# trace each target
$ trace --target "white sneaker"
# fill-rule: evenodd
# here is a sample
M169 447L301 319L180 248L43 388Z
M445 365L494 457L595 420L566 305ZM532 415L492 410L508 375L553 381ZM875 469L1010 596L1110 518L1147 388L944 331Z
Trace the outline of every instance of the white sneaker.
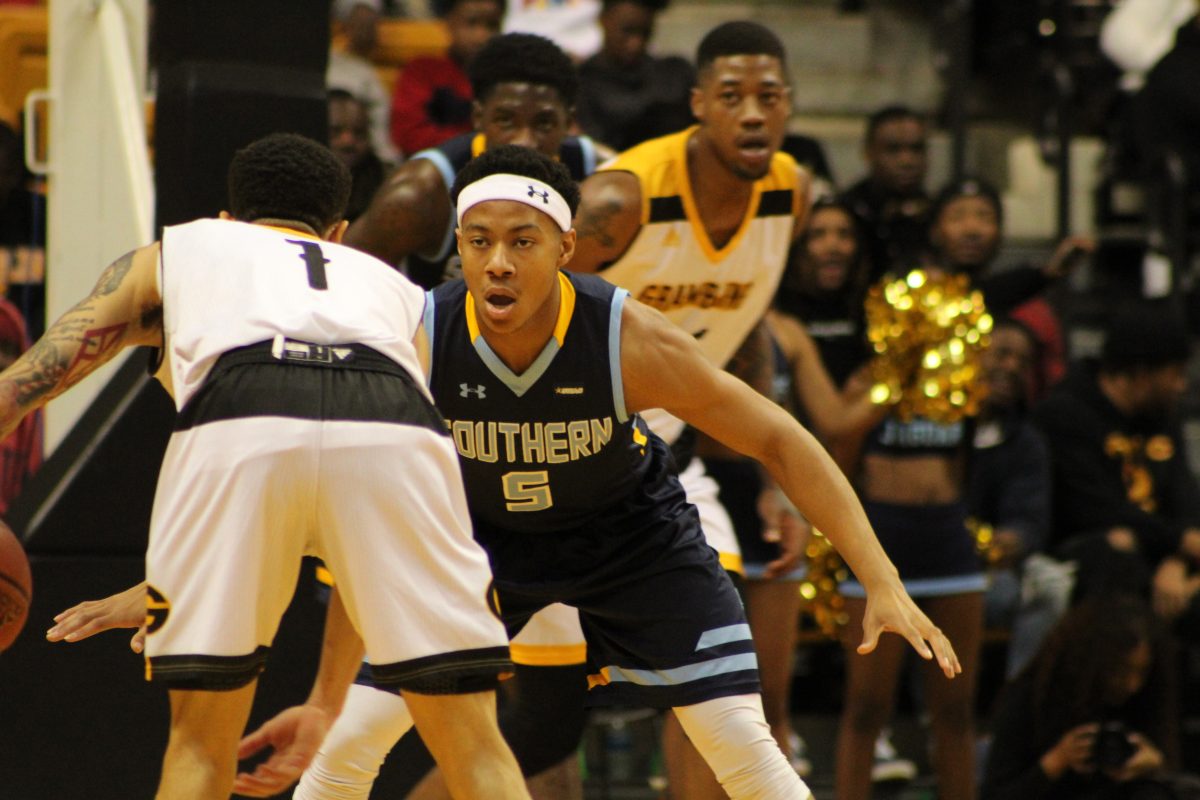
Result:
M801 778L807 778L812 772L812 763L807 757L807 747L805 741L793 730L788 736L788 758L792 767Z
M871 772L872 781L877 783L890 782L907 782L913 780L917 775L917 767L913 761L900 757L890 739L891 731L885 728L876 739L874 750L874 760Z

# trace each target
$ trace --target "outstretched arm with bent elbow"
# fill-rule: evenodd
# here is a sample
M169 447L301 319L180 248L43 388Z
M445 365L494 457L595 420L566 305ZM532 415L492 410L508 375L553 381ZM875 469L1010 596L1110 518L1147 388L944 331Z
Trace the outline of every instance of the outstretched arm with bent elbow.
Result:
M904 636L925 659L936 658L944 673L951 678L962 669L949 641L907 595L896 571L880 545L850 484L816 439L782 409L707 361L694 340L656 311L632 300L626 302L622 318L621 357L626 404L630 412L661 407L736 451L760 461L806 518L830 539L867 590L868 602L861 653L873 650L880 634L889 630Z

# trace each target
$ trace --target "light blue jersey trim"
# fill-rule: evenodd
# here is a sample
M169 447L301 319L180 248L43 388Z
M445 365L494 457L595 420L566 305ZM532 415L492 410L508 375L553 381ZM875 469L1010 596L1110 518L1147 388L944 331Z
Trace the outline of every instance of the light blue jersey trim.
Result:
M448 196L455 180L455 171L444 153L436 149L427 149L414 154L411 159L422 159L429 160L438 170L444 181ZM455 242L454 232L457 225L456 207L452 202L445 235L442 242L434 255L416 254L421 258L428 261L435 262L445 258L450 254Z
M716 676L757 669L757 659L755 653L745 653L713 659L699 663L666 670L651 670L629 669L616 666L606 666L603 670L611 683L630 683L641 686L677 686Z
M696 647L697 651L733 642L752 640L749 624L742 623L709 630L704 632L700 637Z
M623 307L629 292L623 289L617 289L614 293L610 308L609 335L608 350L610 365L611 381L613 392L614 407L618 421L623 423L628 420L628 416L625 404L621 363L621 324Z
M597 154L594 142L590 137L582 135L576 138L580 146L583 160L583 167L584 177L589 176L596 170Z
M987 585L986 574L979 574L902 581L903 586L911 597L933 597L986 591ZM839 591L844 597L864 598L866 594L864 587L856 581L850 580L839 584Z
M482 335L475 339L473 344L481 359L491 372L519 397L528 391L547 370L560 348L557 339L551 337L535 361L520 375L516 375L492 350Z
M801 582L807 578L808 570L807 565L802 563L786 574L776 576L770 579L764 579L767 563L760 563L748 562L743 559L743 577L750 580L766 580L766 582Z
M427 385L432 387L432 381L434 366L432 354L434 345L435 323L435 302L432 290L425 293L425 306L423 314L423 325L425 329L429 351L429 359L427 379Z

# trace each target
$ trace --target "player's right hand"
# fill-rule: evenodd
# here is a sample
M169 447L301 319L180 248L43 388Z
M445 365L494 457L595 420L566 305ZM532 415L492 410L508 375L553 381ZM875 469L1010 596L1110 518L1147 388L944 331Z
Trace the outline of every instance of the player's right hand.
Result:
M239 760L247 759L269 747L273 749L271 756L256 767L252 773L238 773L233 787L236 794L252 797L271 797L284 791L299 779L303 772L316 756L319 748L332 722L331 718L325 710L313 705L301 705L288 708L242 739L237 754Z
M145 644L146 586L143 582L128 589L100 600L86 601L64 611L54 617L55 625L46 632L47 640L53 642L63 641L76 642L107 630L118 628L139 628L129 643L134 653L142 653Z

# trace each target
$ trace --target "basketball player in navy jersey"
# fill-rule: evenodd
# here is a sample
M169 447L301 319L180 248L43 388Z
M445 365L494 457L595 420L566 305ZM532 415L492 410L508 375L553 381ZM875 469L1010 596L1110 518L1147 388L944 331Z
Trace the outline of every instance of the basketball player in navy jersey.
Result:
M737 450L760 459L795 503L829 536L858 574L870 575L872 608L861 651L870 652L885 629L901 633L925 658L935 658L948 677L958 670L952 646L908 598L872 533L850 486L822 448L787 413L708 361L690 335L601 279L558 271L573 255L571 208L578 196L562 166L521 148L499 148L475 160L460 174L454 190L459 210L458 240L466 279L432 291L425 312L432 350L431 386L459 450L476 537L488 552L495 576L496 603L512 635L540 608L559 601L578 608L588 644L590 705L671 708L731 798L809 798L809 794L773 740L762 713L752 644L737 594L702 532L672 468L667 448L637 413L662 407ZM402 701L377 689L357 685L296 795L306 797L306 783L324 782L355 798L367 794L353 782L377 769L391 743L407 726ZM242 755L270 742L286 743L275 758L309 756L287 746L295 725L293 709L247 738ZM347 686L359 669L357 663L342 658L323 660L319 681L324 687ZM330 624L332 635L354 635L346 625ZM354 647L328 647L325 652L348 654Z
M257 681L307 551L316 550L343 583L340 620L363 636L347 657L371 650L375 678L404 692L458 796L528 798L518 767L495 726L494 686L509 666L504 630L484 602L490 573L484 553L471 538L455 452L421 383L421 291L374 258L339 244L351 176L328 148L300 136L276 133L238 151L229 169L230 213L164 229L163 240L133 251L108 266L91 293L51 326L39 342L0 375L0 430L6 435L27 414L73 386L128 345L157 347L163 355L164 382L177 404L177 419L155 491L141 608L154 611L146 639L146 676L170 691L171 723L156 800L229 797L235 780L237 744L249 715ZM433 594L459 607L453 620L431 616ZM387 618L406 613L414 618L398 627Z
M517 33L493 37L472 63L469 71L474 96L472 116L474 132L455 137L436 147L416 152L389 177L364 214L348 228L344 242L401 268L417 283L429 289L458 274L454 237L455 220L449 193L455 175L469 160L494 145L513 144L530 147L563 162L577 181L592 173L598 162L612 156L611 151L586 137L567 135L573 121L579 81L572 61L555 43L539 36Z

